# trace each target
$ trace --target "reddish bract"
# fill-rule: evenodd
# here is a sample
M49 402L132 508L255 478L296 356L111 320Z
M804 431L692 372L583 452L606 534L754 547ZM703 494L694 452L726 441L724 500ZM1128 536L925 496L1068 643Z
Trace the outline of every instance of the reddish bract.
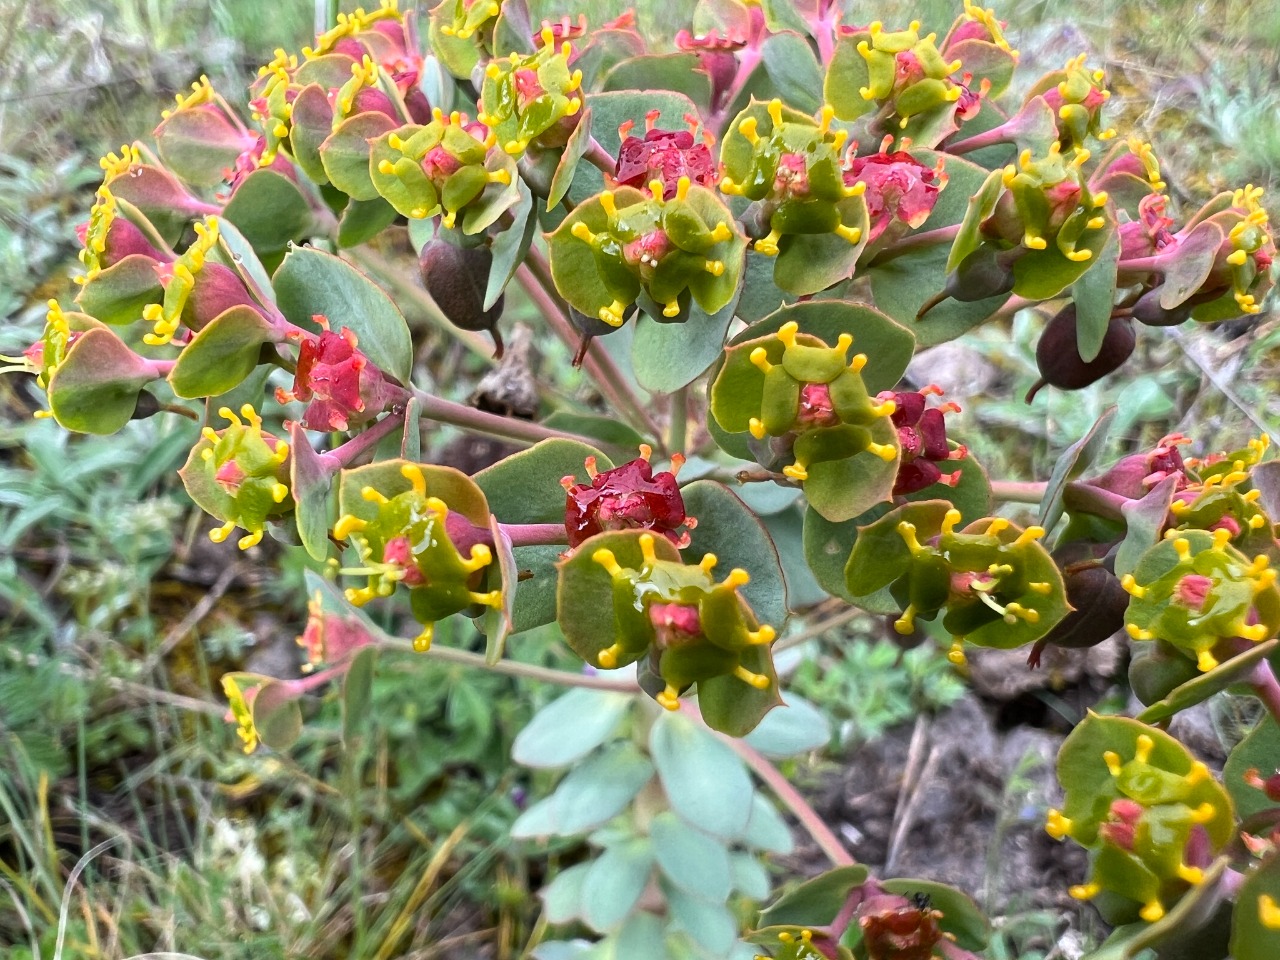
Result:
M711 187L717 182L716 164L707 145L696 140L690 130L672 131L650 129L643 138L628 135L623 142L618 155L615 177L618 184L646 189L651 181L657 180L663 184L664 199L671 199L676 195L677 185L681 177L688 177L693 184Z
M854 158L844 178L849 187L858 182L866 183L865 199L870 221L870 241L874 243L895 219L915 229L925 222L935 206L941 185L939 171L922 163L906 152L899 151Z
M683 500L673 472L663 471L655 474L646 458L641 457L609 470L594 474L590 484L575 484L567 476L563 482L566 489L566 526L570 547L575 547L593 535L608 530L643 529L660 532L679 548L688 545L689 535L678 528L688 523ZM588 463L588 473L594 465Z

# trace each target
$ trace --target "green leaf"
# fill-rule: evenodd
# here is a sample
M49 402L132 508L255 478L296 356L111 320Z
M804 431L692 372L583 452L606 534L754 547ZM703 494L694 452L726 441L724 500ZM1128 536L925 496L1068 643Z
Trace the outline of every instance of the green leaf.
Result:
M540 896L544 904L544 911L548 922L558 924L568 923L581 917L582 913L581 901L586 876L591 864L583 862L559 873L551 883L541 891Z
M307 82L293 100L289 143L293 157L304 174L318 185L328 184L328 179L320 155L320 147L332 132L333 109L327 98L327 86L317 82ZM300 75L295 77L295 82L304 83ZM343 58L349 66L350 59Z
M718 568L722 575L735 568L743 568L752 578L740 591L760 622L774 626L780 633L787 616L785 584L776 549L763 525L742 500L722 484L709 480L697 480L681 489L687 515L697 518L697 526L690 530L690 545L686 549L688 557L696 563L708 552L718 557Z
M1165 310L1173 310L1202 288L1213 268L1219 251L1226 239L1222 226L1211 220L1206 220L1197 225L1177 246L1175 255L1171 257L1166 268L1164 281L1159 298L1160 306Z
M637 450L639 445L645 441L644 437L629 425L611 417L577 413L565 409L554 412L543 420L544 426L596 439L602 443L622 449Z
M869 73L866 60L858 53L857 43L868 39L867 33L863 31L856 34L841 35L838 39L828 65L823 88L823 100L834 108L836 118L845 121L854 120L873 109L876 104L872 101L864 100L858 91L869 85Z
M987 319L1006 302L1008 294L970 302L948 299L930 310L922 320L916 321L916 315L927 300L946 286L948 274L947 263L948 251L945 245L940 244L897 257L890 261L867 270L876 307L901 324L908 325L916 337L920 349L955 339Z
M606 822L621 812L652 777L655 767L631 742L620 741L606 747L570 772L545 802L549 809L541 813L550 825L539 825L536 832L529 832L530 822L536 823L536 818L530 817L542 804L529 809L512 825L511 836L518 839L551 834L568 837L585 833Z
M486 665L492 667L502 659L506 641L513 628L513 619L518 571L510 538L503 530L496 516L491 514L489 518L489 529L494 545L494 553L497 563L489 565L485 575L484 590L501 590L502 604L498 607L486 607L481 623L486 640L485 659Z
M873 442L894 445L895 458L887 462L865 450L846 459L816 462L808 465L808 478L803 485L806 497L810 505L827 519L836 522L851 519L865 512L873 506L890 498L900 463L900 449L896 446L897 432L888 417L880 417L868 429Z
M1243 820L1263 811L1274 809L1277 805L1263 790L1245 783L1243 778L1246 771L1255 768L1264 780L1280 770L1280 724L1268 713L1264 713L1257 725L1231 752L1227 759L1222 776L1223 783L1234 802L1238 816Z
M528 253L537 225L537 219L533 214L533 197L524 181L520 179L518 183L519 199L512 211L513 223L495 237L491 246L492 257L483 307L486 312L495 305L518 267Z
M346 326L357 335L360 349L383 371L403 383L409 382L413 356L408 326L401 312L383 290L355 268L339 258L311 247L299 247L290 251L274 274L273 283L279 307L287 319L310 329L313 315L324 315L335 332Z
M319 147L319 154L327 177L335 188L355 200L371 201L378 198L379 194L370 175L370 142L399 127L396 122L381 112L367 111L344 119Z
M231 222L249 242L259 256L265 259L284 250L288 242L301 240L312 227L313 215L307 200L293 180L270 169L261 168L252 172L240 183L221 214L222 219Z
M1072 296L1076 305L1077 329L1077 351L1085 363L1093 361L1100 352L1110 319L1115 299L1117 266L1120 248L1118 231L1113 231L1095 263L1072 285Z
M1047 484L1041 507L1038 524L1048 531L1052 530L1062 515L1063 510L1062 499L1067 482L1077 477L1092 464L1104 447L1110 425L1117 412L1116 406L1107 407L1082 438L1065 450L1056 463Z
M111 330L96 324L81 333L50 377L48 384L48 397L51 413L63 428L77 432L100 434L114 434L132 418L141 389L156 378L147 361L137 355Z
M784 759L824 748L831 740L831 728L826 716L810 702L794 693L785 693L783 697L783 708L773 710L744 738L746 743L767 756L776 759Z
M846 586L858 605L906 574L910 566L911 552L897 528L900 522L909 522L915 526L918 539L923 543L940 532L945 514L951 507L950 501L931 500L905 504L892 510L859 529L845 568Z
M342 470L340 474L339 509L341 514L350 514L372 521L378 516L378 506L365 499L361 492L364 487L371 486L389 499L412 489L412 484L401 472L407 461L392 459L354 468ZM455 468L430 464L417 464L425 481L427 494L442 499L452 512L460 514L476 526L487 529L490 514L483 493L470 477Z
M569 475L579 482L589 482L584 465L587 458L594 458L599 470L611 469L614 464L605 454L586 444L568 439L550 438L512 455L477 473L473 479L484 493L492 511L506 523L563 523L565 519L565 492L559 481Z
M559 546L516 547L514 554L521 579L517 583L512 633L517 634L555 621L557 616L558 563L564 548Z
M373 684L379 648L371 644L360 648L352 658L343 681L342 696L342 743L349 752L355 750L368 723L368 717L372 710Z
M696 301L690 302L689 319L683 323L665 323L656 321L645 312L637 321L633 345L632 362L641 387L656 393L670 393L690 383L707 370L721 354L725 336L734 315L736 298L714 315L707 315Z
M729 839L740 837L744 833L750 817L754 787L743 763L724 742L680 713L663 713L653 725L649 740L650 753L673 809L684 819L717 836Z
M759 926L795 926L809 928L828 926L845 904L852 892L866 882L870 873L864 865L850 865L833 869L794 887L761 912Z
M816 112L822 104L820 93L823 81L823 72L807 40L796 32L779 32L767 37L762 47L763 63L769 78L783 101L789 106L802 111L812 113Z
M1117 551L1114 562L1114 571L1117 576L1132 573L1143 553L1158 542L1169 514L1169 508L1181 478L1175 474L1165 478L1138 500L1129 500L1121 506L1126 526L1125 536Z
M722 843L692 826L670 811L662 811L651 820L649 828L657 864L672 884L689 894L716 902L722 902L727 899L732 887L732 875L728 851Z
M582 688L571 690L538 711L516 737L512 749L512 760L527 767L555 769L572 765L589 754L613 735L634 699L630 694Z
M693 941L716 957L722 957L731 949L738 933L738 923L733 913L721 903L713 903L696 896L692 896L665 882L662 887L674 925L688 934Z
M297 696L289 685L270 680L260 688L254 698L251 707L253 724L262 743L276 751L287 751L300 738L302 727L302 718Z
M634 910L648 883L654 860L654 850L649 838L638 837L609 847L589 867L582 886L582 916L586 923L599 932L608 932L622 923Z
M757 856L749 853L735 852L730 857L734 889L743 896L753 900L761 900L769 895L772 886L768 871Z
M794 848L794 842L789 828L772 803L762 794L757 792L752 798L749 819L741 838L744 845L753 849L785 856L790 854Z
M222 184L226 170L234 166L243 146L243 142L220 111L197 108L173 110L154 131L157 151L163 165L189 184L200 187L212 187Z
M351 200L344 210L339 223L337 238L339 246L344 248L357 246L377 236L396 219L397 211L380 196L371 200Z
M148 304L161 301L164 293L155 270L156 261L143 254L130 254L86 281L75 299L80 310L104 323L115 325L129 324L141 319L143 310Z
M640 911L631 915L614 939L614 951L613 960L650 960L664 955L664 923L652 913Z
M601 88L604 92L671 91L685 95L696 105L699 111L707 111L711 100L711 79L702 68L698 55L692 51L667 54L648 54L627 59L618 63L605 75ZM666 122L671 125L671 117Z
M168 377L170 385L178 397L190 399L214 396L228 392L242 382L258 365L263 344L279 340L280 336L273 325L257 309L241 304L223 311L198 332L180 354Z
M834 233L820 234L786 234L779 241L780 252L775 259L774 282L782 290L797 296L815 294L853 275L855 266L870 237L869 218L865 200L861 195L840 200L836 205L843 225L858 228L861 232L858 243L851 243Z
M233 224L224 219L219 221L219 240L213 256L238 274L252 294L261 304L274 304L274 296L270 276L250 243Z
M290 425L290 492L295 502L295 522L302 545L313 559L323 562L331 551L329 532L337 518L333 471L314 450L300 422L294 420Z
M588 106L581 111L579 120L564 147L552 178L546 202L546 210L550 211L560 203L572 185L579 160L585 153L592 140L592 108Z

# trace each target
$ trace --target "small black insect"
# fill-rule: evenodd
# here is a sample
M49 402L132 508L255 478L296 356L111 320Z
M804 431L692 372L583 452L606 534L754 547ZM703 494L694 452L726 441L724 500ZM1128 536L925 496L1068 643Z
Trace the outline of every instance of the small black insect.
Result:
M922 892L917 892L911 895L911 898L917 908L922 911L928 911L931 907L931 898L929 894Z

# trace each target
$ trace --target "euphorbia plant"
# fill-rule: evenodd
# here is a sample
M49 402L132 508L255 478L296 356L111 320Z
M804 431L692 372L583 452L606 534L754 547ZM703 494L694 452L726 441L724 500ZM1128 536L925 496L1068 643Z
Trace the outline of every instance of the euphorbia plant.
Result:
M1086 480L1085 441L1068 451L1029 526L993 513L1006 492L947 429L942 389L902 381L914 352L1033 307L1053 315L1037 353L1044 387L1077 390L1120 367L1141 328L1257 315L1272 285L1273 242L1257 188L1245 186L1178 217L1151 146L1107 127L1107 75L1078 56L1007 97L1018 56L996 14L966 2L953 24L881 23L856 4L701 2L671 52L649 43L627 18L599 25L526 0L448 0L422 13L383 4L347 15L297 56L281 51L250 87L247 119L203 79L166 112L153 137L111 154L86 227L76 307L51 302L45 335L16 361L47 393L49 414L67 429L101 434L178 405L205 422L181 476L193 500L217 521L209 536L252 550L267 536L302 545L318 567L305 644L316 673L302 681L229 674L224 682L246 745L286 749L298 733L298 697L329 679L368 684L364 650L398 645L357 608L400 616L416 650L459 657L431 643L439 620L472 616L487 637L487 666L519 671L504 655L526 631L554 623L589 671L556 680L650 697L628 705L654 762L629 742L614 743L566 779L601 776L617 814L659 775L663 810L601 855L633 881L606 910L581 890L572 910L612 948L659 923L655 950L728 956L723 903L692 905L671 857L716 835L709 863L747 836L747 802L689 803L679 776L695 753L715 768L726 747L691 718L728 738L769 786L782 782L767 760L738 742L783 703L771 645L806 614L784 588L807 567L820 588L909 634L927 628L963 664L965 647L1091 646L1122 630L1140 644L1130 673L1146 711L1136 719L1090 717L1069 737L1059 760L1066 800L1047 828L1091 850L1090 874L1071 890L1120 927L1100 956L1128 957L1215 924L1235 960L1273 957L1280 948L1280 743L1246 740L1250 767L1217 777L1154 724L1232 684L1245 684L1280 718L1276 516L1280 484L1264 440L1218 455L1211 438L1171 437ZM796 811L839 867L773 904L748 939L776 957L971 958L983 949L985 923L963 893L920 880L870 877L804 807ZM473 330L500 331L512 281L610 404L609 417L548 400L533 422L475 409L428 391L413 358L423 339L452 335L479 351ZM412 332L396 300L365 274L365 244L408 236L436 326ZM469 476L422 454L422 429L433 420L529 447ZM520 835L576 834L597 822L553 807L518 824ZM727 481L781 488L787 506L757 515ZM651 877L658 877L673 926L637 904ZM777 531L801 520L803 545ZM729 763L724 782L752 784Z

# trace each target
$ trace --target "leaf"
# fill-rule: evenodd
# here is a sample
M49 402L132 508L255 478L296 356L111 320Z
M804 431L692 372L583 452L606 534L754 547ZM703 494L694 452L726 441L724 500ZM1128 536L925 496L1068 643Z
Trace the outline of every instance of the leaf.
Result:
M738 925L734 914L721 903L714 903L692 895L665 883L661 885L666 896L669 911L675 926L688 934L693 941L716 957L722 957L731 949L738 932Z
M573 440L550 438L505 458L476 474L473 479L484 493L492 512L501 517L505 523L564 523L566 507L565 492L559 481L568 475L580 482L589 482L584 463L593 457L599 470L610 470L614 464L606 455L589 445Z
M156 272L156 261L143 254L130 254L86 280L76 298L76 303L80 310L104 323L115 325L129 324L141 319L144 306L163 299L163 290Z
M333 472L313 449L300 422L293 420L290 424L290 492L295 502L295 522L303 547L314 560L324 561L332 550L328 534L337 518Z
M614 949L613 960L651 960L664 954L664 924L658 917L646 911L636 911L625 923L614 939Z
M1264 780L1280 770L1280 724L1268 713L1264 713L1255 727L1231 752L1227 759L1222 776L1223 784L1234 801L1238 817L1246 819L1265 810L1271 810L1279 806L1262 790L1244 782L1244 772L1255 768Z
M226 171L234 166L238 157L246 145L244 136L234 129L220 111L206 107L202 108L173 110L154 130L157 152L165 167L193 186L210 188L224 182Z
M709 108L712 90L710 76L702 69L698 54L690 52L666 54L647 54L620 61L605 76L600 88L605 92L670 91L686 95L697 107L698 111L704 112Z
M224 219L219 221L217 254L224 264L236 272L256 299L262 304L274 304L274 296L270 276L250 243L233 224Z
M502 604L498 607L486 607L481 622L483 632L486 638L485 665L492 667L502 659L506 641L513 628L513 618L518 572L510 538L502 528L496 516L491 514L488 519L495 557L498 562L489 566L485 575L484 590L501 590Z
M1116 273L1120 247L1118 231L1113 231L1097 260L1072 286L1072 296L1076 305L1077 351L1084 362L1092 362L1100 352L1114 305L1116 288Z
M380 196L371 200L350 200L343 212L339 225L337 237L338 245L345 248L357 246L377 236L396 219L397 211Z
M560 203L572 185L579 160L586 152L592 141L592 108L588 106L581 111L579 120L564 147L552 177L546 202L546 210L550 211Z
M1066 449L1056 462L1047 484L1041 503L1041 509L1038 524L1050 532L1061 517L1063 512L1062 497L1067 482L1077 477L1089 467L1101 452L1106 442L1109 427L1117 412L1116 406L1108 406L1081 439Z
M120 430L134 415L140 390L157 377L147 361L137 355L111 330L103 326L96 325L81 332L48 380L48 399L52 415L64 429L83 433L110 434Z
M831 740L831 728L826 716L810 702L794 693L785 693L783 697L783 708L772 710L752 732L744 738L747 744L770 758L784 759L824 748Z
M807 464L808 477L803 486L809 504L827 519L836 522L853 518L890 497L900 464L900 449L896 444L898 434L888 417L880 417L867 428L873 442L894 446L894 459L888 462L865 450L851 457Z
M566 409L554 412L542 421L545 426L567 432L595 439L605 444L622 449L636 450L641 443L645 442L645 438L631 426L614 418L573 412Z
M1143 553L1160 540L1161 533L1169 516L1169 508L1181 477L1172 475L1165 478L1138 500L1130 500L1121 505L1126 525L1125 536L1117 551L1114 562L1114 571L1117 576L1132 573Z
M269 680L258 690L251 705L252 722L262 743L276 751L287 751L299 739L302 728L302 718L297 696L288 684Z
M789 828L772 803L758 791L753 797L747 826L741 837L742 841L747 847L770 853L787 856L794 850L794 842Z
M528 253L537 225L537 219L533 214L533 197L524 181L518 181L519 199L512 211L513 223L495 237L490 249L493 258L490 267L483 307L486 312L495 305L518 267Z
M760 913L759 927L773 926L824 927L830 924L845 904L852 892L866 882L870 873L864 865L850 865L832 869L791 889Z
M312 226L313 217L310 205L293 180L271 169L261 168L250 173L238 186L220 216L232 223L252 246L257 254L264 259L283 250L289 242L301 240Z
M367 111L343 119L319 147L319 154L327 177L334 187L354 200L370 201L379 198L379 193L370 175L370 142L397 128L398 124L383 112Z
M785 234L779 241L779 254L775 259L774 282L782 291L799 296L815 294L853 275L855 266L870 238L869 217L865 200L861 195L844 199L836 204L842 224L860 230L858 243L850 243L835 233L815 234Z
M587 873L591 865L583 862L559 873L551 883L541 891L540 896L544 904L544 911L548 922L558 924L568 923L582 916L581 902L583 889Z
M1072 261L1052 242L1045 250L1030 250L1013 263L1014 282L1013 291L1018 296L1035 301L1047 300L1057 296L1091 269L1117 231L1114 214L1107 210L1103 210L1106 222L1102 228L1086 230L1076 245L1076 250L1090 250L1092 258L1085 261Z
M638 837L628 841L610 846L590 865L583 882L581 898L582 916L586 923L599 932L608 932L622 923L634 910L648 883L654 860L654 850L649 838Z
M733 888L743 896L753 900L762 900L769 895L772 886L768 871L757 856L749 853L737 852L730 855Z
M372 709L373 683L378 653L377 646L370 644L358 650L352 658L343 681L342 694L342 743L348 751L356 750Z
M511 836L518 839L552 834L568 837L585 833L611 819L622 811L652 777L655 767L631 742L620 741L606 747L570 772L546 801L548 825L539 825L537 832L529 832L531 816L542 804L530 808L511 826Z
M631 695L625 693L580 688L571 690L538 711L518 734L512 748L512 760L527 767L555 769L568 766L585 757L613 735L634 699Z
M672 807L684 819L717 836L732 839L742 836L751 815L751 805L754 788L744 765L728 746L711 733L680 713L664 713L654 722L649 739L650 754Z
M715 554L722 575L735 568L745 569L751 579L739 592L748 602L759 621L775 627L780 633L787 616L785 582L776 550L764 526L739 497L722 484L709 480L697 480L681 489L687 515L697 518L697 526L690 530L690 545L685 549L692 562L698 562L705 553Z
M365 499L361 492L364 487L371 486L390 499L413 488L412 484L401 472L407 461L392 459L340 471L339 508L341 514L350 514L372 521L378 517L378 506ZM460 514L476 526L487 529L489 512L483 493L470 477L455 468L430 464L416 464L425 481L427 494L442 499L452 512Z
M737 297L713 316L706 314L695 300L690 303L688 320L683 323L664 323L656 321L645 312L637 321L633 346L632 361L637 379L642 387L656 393L671 393L689 384L707 370L721 354L726 332L733 319Z
M241 304L229 308L218 315L199 331L179 355L168 377L168 382L178 397L190 399L214 396L228 392L241 383L258 366L263 344L281 339L275 328L256 308Z
M796 32L779 32L767 37L762 47L763 63L770 80L785 103L793 108L810 113L816 112L821 105L822 70L807 40Z
M866 60L858 53L857 44L869 40L869 35L865 30L839 36L827 67L823 90L823 100L834 108L836 118L845 121L854 120L875 108L875 102L864 99L858 92L869 85L869 73Z
M649 826L654 855L660 869L675 886L694 896L721 903L727 899L732 888L732 875L728 851L722 843L692 826L670 811L664 811L654 816Z
M1213 268L1219 251L1225 241L1225 235L1221 226L1212 220L1207 220L1200 223L1177 245L1175 254L1169 259L1159 299L1162 310L1173 310L1202 288Z
M359 347L381 370L405 384L409 382L413 356L408 326L401 312L383 290L354 267L337 257L311 247L298 247L290 251L274 274L273 283L279 307L289 321L310 328L313 314L327 317L334 332L346 326L357 335Z
M928 299L947 285L947 251L946 245L936 245L907 254L867 270L876 307L901 324L909 325L920 348L936 345L956 338L986 320L1006 302L1008 295L1004 294L977 301L968 302L949 299L932 308L922 320L916 321L916 315Z

